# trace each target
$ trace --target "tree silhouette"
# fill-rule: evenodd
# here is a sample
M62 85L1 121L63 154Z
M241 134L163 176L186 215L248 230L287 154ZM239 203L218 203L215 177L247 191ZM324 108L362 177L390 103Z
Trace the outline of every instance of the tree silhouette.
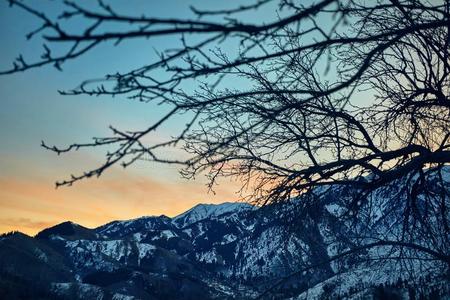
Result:
M76 143L64 148L42 144L46 148L59 154L85 148L103 147L108 150L103 164L82 174L57 182L57 186L70 185L79 180L103 174L109 167L118 164L126 167L141 159L181 166L183 175L189 178L201 173L208 174L210 189L220 177L235 176L241 178L243 188L251 188L250 199L259 205L286 202L309 191L331 186L353 187L359 193L346 205L349 215L356 216L367 207L371 193L404 179L406 197L402 206L403 228L398 241L374 241L353 247L359 249L374 246L389 245L422 250L449 264L448 240L449 196L443 167L450 162L450 3L446 1L388 0L365 1L353 0L318 0L304 5L302 1L286 0L257 0L250 4L228 9L206 10L191 8L194 17L184 19L125 15L99 0L97 8L87 8L75 2L66 1L60 18L50 18L28 3L10 0L10 4L27 11L42 21L42 25L28 34L28 38L38 36L45 41L41 61L29 62L20 56L11 68L0 73L9 74L47 65L61 69L65 62L76 59L103 43L120 44L132 39L148 39L173 36L179 37L179 47L175 49L162 49L157 60L135 69L83 82L76 89L60 92L64 95L99 95L122 96L144 102L162 103L171 109L143 130L125 131L111 127L111 136L94 139L87 143ZM143 138L183 114L189 116L189 120L176 136L159 143L148 144ZM164 156L164 149L173 146L181 147L190 155L183 161ZM274 14L251 24L245 16L272 7ZM433 246L411 243L421 234L433 240ZM429 227L428 216L436 217L438 229ZM84 26L70 29L72 19L77 19ZM61 51L60 44L69 46Z
M19 6L43 21L42 26L28 34L28 39L40 33L46 42L41 61L29 63L20 55L12 69L1 72L5 75L52 63L58 69L68 60L74 59L108 41L120 43L132 38L150 38L156 36L180 35L180 49L168 49L161 53L161 59L128 73L107 75L101 82L85 81L78 88L61 94L124 95L146 102L159 100L173 107L171 111L146 129L138 131L122 131L112 128L113 136L62 148L43 146L58 153L75 150L83 147L116 146L116 150L107 154L105 165L56 184L69 185L82 178L101 175L111 165L121 163L126 166L143 157L159 162L184 164L187 177L205 170L210 173L212 183L219 176L237 175L252 179L261 195L271 201L283 200L312 186L335 184L348 184L374 189L406 174L450 162L448 122L450 104L448 97L449 76L448 3L426 4L419 1L377 1L368 5L357 1L336 1L328 0L305 6L296 6L294 1L279 1L279 8L283 15L273 20L267 20L260 25L248 24L238 18L239 13L268 5L275 1L258 1L254 4L229 10L207 11L191 8L198 18L185 20L126 16L114 11L109 5L99 2L100 11L86 9L73 2L64 2L67 8L56 21L22 2L10 1L11 5ZM192 119L177 137L160 144L147 145L142 141L143 137L177 114L191 112ZM156 155L156 149L180 143L192 156L184 161L166 159ZM206 52L224 40L238 41L240 48L233 59L220 50ZM248 80L249 85L241 90L219 85L228 77L237 77ZM64 21L80 17L86 26L75 31L64 28ZM65 43L71 46L67 52L53 55L52 46ZM373 98L361 102L359 89L371 89ZM191 93L183 92L183 84L197 82L197 89ZM164 69L169 77L162 80L154 77L151 72ZM200 35L200 42L190 44L188 34ZM319 22L329 16L335 16L330 25ZM109 30L110 23L121 25L122 30ZM325 77L319 71L325 67L333 76ZM209 21L211 15L215 21L224 15L222 22ZM354 179L365 175L366 181Z

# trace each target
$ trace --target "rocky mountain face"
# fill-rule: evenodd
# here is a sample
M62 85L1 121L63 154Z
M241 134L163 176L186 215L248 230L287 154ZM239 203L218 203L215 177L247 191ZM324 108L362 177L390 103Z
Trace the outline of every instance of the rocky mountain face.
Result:
M351 235L358 233L358 226L351 226L337 217L339 206L323 200L320 205L309 211L314 212L304 215L295 214L298 205L294 203L283 207L269 207L258 209L246 203L200 204L176 217L153 216L124 221L115 221L92 229L70 222L65 222L42 231L33 238L17 232L3 235L0 239L0 294L7 299L228 299L254 299L279 282L278 286L263 297L269 299L311 299L346 295L350 298L357 296L374 298L377 293L387 293L386 286L397 287L401 295L411 295L408 289L419 290L419 284L436 285L425 294L443 297L449 295L447 271L439 265L426 270L418 280L407 284L395 264L361 264L358 259L373 255L367 251L337 263L328 260L347 247ZM305 266L315 266L302 272L297 272ZM437 290L438 294L430 294Z

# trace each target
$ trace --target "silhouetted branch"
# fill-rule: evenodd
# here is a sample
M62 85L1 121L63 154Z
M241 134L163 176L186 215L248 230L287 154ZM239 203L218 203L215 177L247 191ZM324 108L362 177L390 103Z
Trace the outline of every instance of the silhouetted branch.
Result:
M395 247L403 247L421 251L431 256L435 259L440 260L450 265L450 256L446 256L425 247L413 243L409 243L394 241L377 241L375 242L369 243L343 252L328 259L319 263L303 268L284 277L271 286L259 295L254 299L261 299L270 294L275 289L283 284L290 279L295 276L303 273L312 269L315 269L331 262L338 260L355 253L361 252L361 251L378 247L392 246Z
M443 170L450 162L450 4L446 1L375 0L318 0L306 5L290 0L256 0L252 3L214 10L191 8L191 17L168 18L140 15L127 15L100 0L95 10L76 2L65 1L59 17L49 18L30 2L10 0L10 4L28 12L42 22L26 37L43 39L44 45L41 59L32 63L20 55L11 68L0 73L9 74L51 64L60 69L65 61L74 60L106 43L118 45L132 39L149 39L149 43L156 37L179 38L176 48L160 48L155 59L138 68L83 81L78 87L60 93L65 95L118 96L166 107L168 112L142 130L124 131L111 127L111 136L95 138L91 142L74 144L60 148L42 143L43 147L58 154L99 147L106 149L105 160L99 167L59 182L57 186L68 185L85 178L99 176L114 165L129 166L139 160L181 165L183 177L191 178L205 173L209 178L208 188L212 189L220 178L231 176L241 179L243 196L260 205L283 203L329 188L356 190L350 200L342 203L346 213L339 217L356 219L370 213L371 195L389 187L393 182L404 180L401 191L405 198L391 198L386 206L401 212L403 219L394 219L395 236L404 246L421 236L429 241L431 250L446 256L449 204L445 175L436 178L436 185L428 185L429 170ZM160 142L148 142L145 138L182 114L188 117L187 123L181 126L174 136ZM170 159L163 150L174 146L182 148L189 156L185 159ZM274 11L273 15L246 16L264 9ZM387 222L389 211L382 216L368 218L380 223ZM427 224L427 218L436 218L436 227ZM69 28L72 20L79 21L80 27Z

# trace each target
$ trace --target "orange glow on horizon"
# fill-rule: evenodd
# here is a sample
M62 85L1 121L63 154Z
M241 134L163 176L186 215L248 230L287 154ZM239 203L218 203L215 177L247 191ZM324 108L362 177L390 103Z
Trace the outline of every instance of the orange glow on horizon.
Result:
M236 192L239 186L237 182L225 182L216 188L216 195L208 193L204 183L195 181L175 180L171 182L167 180L157 180L150 176L137 175L128 171L112 170L99 180L93 179L77 183L73 186L55 189L52 180L47 178L34 179L10 177L0 177L0 204L2 208L0 212L0 233L17 230L30 235L34 235L43 229L65 221L72 221L86 227L92 228L114 220L130 219L148 215L165 215L172 217L181 213L199 203L219 203L227 201L235 201L239 198Z

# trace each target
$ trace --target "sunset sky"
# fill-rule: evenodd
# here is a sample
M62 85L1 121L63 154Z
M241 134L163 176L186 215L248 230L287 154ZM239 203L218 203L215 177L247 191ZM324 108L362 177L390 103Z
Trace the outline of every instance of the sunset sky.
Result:
M46 227L68 220L90 227L96 226L112 220L133 218L145 215L176 215L200 202L216 203L238 199L237 191L238 183L225 180L217 187L215 195L207 192L204 177L192 182L180 178L176 167L139 162L127 171L115 167L100 178L82 182L71 187L55 189L55 181L99 165L103 157L100 152L84 151L58 157L40 147L41 139L49 144L63 146L73 142L87 142L92 137L107 134L109 125L127 129L144 127L161 114L162 108L118 98L63 97L56 90L76 87L83 79L100 77L108 73L128 70L149 61L155 55L153 48L170 47L173 40L155 39L151 41L136 40L117 47L104 45L77 60L66 64L62 73L51 67L44 67L13 75L0 77L0 97L1 101L0 120L0 233L16 229L31 235ZM17 8L8 8L5 0L0 5L0 33L2 40L0 66L2 70L10 67L14 58L21 54L31 61L41 55L42 40L26 42L25 34L37 26L36 20ZM132 9L139 12L148 11L148 15L179 17L189 12L187 3L183 1L166 1L162 2L138 1ZM179 124L170 124L150 138L157 139L175 129ZM49 14L53 14L54 1L43 2L39 5L49 4L53 6L43 9ZM117 6L126 10L126 0Z

